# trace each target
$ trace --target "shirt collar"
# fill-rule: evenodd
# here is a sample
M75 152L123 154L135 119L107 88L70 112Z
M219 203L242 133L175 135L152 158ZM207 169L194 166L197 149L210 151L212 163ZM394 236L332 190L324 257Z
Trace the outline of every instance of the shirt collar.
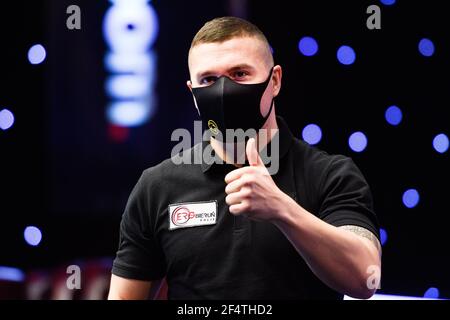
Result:
M279 131L278 130L279 140L279 149L280 159L282 159L288 152L293 141L293 136L291 132L283 118L279 116L276 117ZM205 162L203 157L204 149L209 145L209 141L202 141L202 148L199 149L201 153L200 158L202 159L201 164L202 172L205 173L213 168L222 168L231 166L234 167L233 165L229 164L221 164L215 163L209 164ZM271 149L271 145L270 147L271 141L266 147L269 152ZM214 152L214 150L211 151Z

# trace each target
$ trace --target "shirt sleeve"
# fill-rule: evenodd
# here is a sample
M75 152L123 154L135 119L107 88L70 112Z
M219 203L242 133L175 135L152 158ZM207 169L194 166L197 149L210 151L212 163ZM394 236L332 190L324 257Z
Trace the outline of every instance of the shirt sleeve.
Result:
M321 184L320 188L322 196L322 200L319 212L319 217L326 222L337 227L345 225L353 225L362 227L370 231L380 239L379 232L379 223L373 208L373 200L370 188L364 177L358 168L350 158L342 156L337 156L330 164L327 169Z
M112 273L120 277L139 280L155 280L163 278L165 274L165 259L161 248L155 236L151 215L149 211L151 199L151 191L148 174L144 171L131 193L127 202L120 225L119 247L113 264Z

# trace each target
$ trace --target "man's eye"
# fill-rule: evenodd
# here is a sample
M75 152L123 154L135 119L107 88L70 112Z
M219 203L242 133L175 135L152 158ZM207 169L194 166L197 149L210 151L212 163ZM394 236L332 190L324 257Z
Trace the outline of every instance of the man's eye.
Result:
M207 76L209 77L202 78L200 82L201 85L209 85L213 83L217 80L217 77L215 76Z
M243 71L236 71L235 73L234 71L233 78L236 79L240 80L244 78L249 74L247 72Z

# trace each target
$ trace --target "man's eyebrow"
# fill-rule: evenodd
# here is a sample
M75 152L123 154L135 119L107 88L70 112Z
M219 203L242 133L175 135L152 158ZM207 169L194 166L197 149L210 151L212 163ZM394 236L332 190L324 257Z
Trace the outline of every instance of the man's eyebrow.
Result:
M252 66L248 64L244 63L233 66L227 70L227 72L228 73L238 70L244 69L252 71L256 69ZM206 76L217 74L218 73L211 70L204 70L206 71L202 71L197 74L197 79L200 79Z
M248 64L242 63L244 64L240 64L233 67L228 70L228 72L230 72L243 69L252 70L256 69L252 66Z

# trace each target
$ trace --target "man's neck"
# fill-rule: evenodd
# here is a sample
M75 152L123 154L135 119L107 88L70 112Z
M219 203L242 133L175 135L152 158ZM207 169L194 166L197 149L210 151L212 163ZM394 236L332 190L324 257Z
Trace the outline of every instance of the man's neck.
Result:
M245 142L229 143L224 143L213 138L211 138L210 143L217 156L221 158L225 163L233 164L237 167L242 167L245 162L246 156L245 147ZM278 126L276 120L276 116L273 110L271 114L264 125L260 130L256 138L257 146L259 152L264 149L278 131Z

